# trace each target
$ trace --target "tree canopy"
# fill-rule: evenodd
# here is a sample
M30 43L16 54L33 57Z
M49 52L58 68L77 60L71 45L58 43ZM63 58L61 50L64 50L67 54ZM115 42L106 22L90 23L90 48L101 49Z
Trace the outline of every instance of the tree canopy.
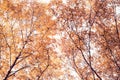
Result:
M0 80L119 80L120 78L120 18L120 8L119 4L120 4L119 0L52 0L48 3L41 2L38 0L0 0Z

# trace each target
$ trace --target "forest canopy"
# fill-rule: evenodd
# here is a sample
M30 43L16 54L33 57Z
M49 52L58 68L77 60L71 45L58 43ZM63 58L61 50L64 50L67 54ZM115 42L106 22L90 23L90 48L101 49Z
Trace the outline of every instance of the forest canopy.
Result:
M47 0L7 0L0 0L0 80L120 80L120 0Z

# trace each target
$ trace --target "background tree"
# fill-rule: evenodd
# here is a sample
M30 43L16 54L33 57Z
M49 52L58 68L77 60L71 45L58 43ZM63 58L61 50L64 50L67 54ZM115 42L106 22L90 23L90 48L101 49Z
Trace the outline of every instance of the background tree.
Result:
M78 74L80 78L80 79L91 80L100 79L100 80L104 79L108 80L109 79L115 79L115 80L119 79L119 72L120 68L119 59L119 48L120 44L119 39L120 35L119 34L119 22L118 18L116 14L116 4L112 4L114 3L108 0L106 1L86 0L87 1L81 0L70 0L66 3L68 4L62 4L62 2L58 1L54 2L54 6L57 6L54 8L52 8L53 14L56 15L58 23L59 24L61 29L63 29L67 36L67 40L63 40L65 41L63 42L68 44L64 45L66 44L63 45L63 50L70 58L68 59L74 63L70 63L74 66L73 67ZM62 38L64 39L66 39L66 36ZM120 4L117 4L117 8L118 6ZM72 48L71 46L70 44L72 44Z
M1 39L0 50L0 79L6 80L10 79L8 80L19 79L17 80L35 79L41 79L41 77L42 75L44 79L43 73L47 70L50 65L50 54L54 54L55 55L52 49L51 50L49 45L51 42L49 36L53 34L52 30L54 29L54 21L51 20L51 17L46 14L47 6L40 3L34 2L29 2L25 1L19 2L19 1L15 3L11 0L12 1L4 0L5 1L1 1L0 6L1 11L0 34Z

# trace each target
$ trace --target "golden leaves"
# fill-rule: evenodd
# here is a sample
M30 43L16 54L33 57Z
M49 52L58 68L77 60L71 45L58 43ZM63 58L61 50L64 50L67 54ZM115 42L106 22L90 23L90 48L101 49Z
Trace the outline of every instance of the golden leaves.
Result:
M115 72L119 66L117 66L119 58L120 53L119 49L119 29L119 25L114 25L116 24L111 21L115 22L110 12L114 11L111 8L107 9L107 1L103 2L92 0L91 2L82 0L81 1L77 0L71 0L66 3L68 4L62 4L62 0L57 1L53 0L53 1L50 5L38 3L37 2L19 1L13 2L13 0L3 0L3 3L0 3L0 18L0 41L1 39L0 46L0 75L2 76L2 80L6 76L10 80L14 79L23 80L31 79L33 80L39 77L47 80L52 79L68 79L73 80L76 74L72 74L72 71L78 73L79 77L84 79L88 79L90 80L94 79L94 76L98 78L96 74L98 74L102 78L106 77L104 75L106 71L110 71L105 74L109 74L114 76L110 70L111 69L115 74ZM52 17L54 17L57 19L52 20ZM13 73L15 75L8 76ZM118 29L118 32L116 33L116 29ZM24 69L19 70L22 67ZM54 40L58 37L59 39ZM25 68L25 66L30 66ZM56 37L54 38L54 34Z
M30 72L29 74L32 76L29 76L33 79L37 78L38 75L40 75L40 69L36 68L33 68Z
M9 1L7 0L5 0L1 3L0 4L1 4L0 7L2 9L6 11L8 10L9 6Z

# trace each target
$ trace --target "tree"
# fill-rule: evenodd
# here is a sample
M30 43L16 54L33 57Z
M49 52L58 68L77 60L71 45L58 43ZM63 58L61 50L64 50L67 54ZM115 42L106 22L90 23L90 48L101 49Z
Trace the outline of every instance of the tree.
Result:
M116 11L115 12L116 7L114 6L117 4L112 4L112 2L108 0L109 1L103 1L89 0L83 1L85 0L69 0L67 4L62 4L62 1L61 3L56 1L56 4L54 1L54 5L57 7L52 9L54 15L58 15L57 18L59 20L57 20L61 27L64 28L64 32L68 37L68 39L63 42L66 43L67 43L67 45L62 45L64 46L63 47L69 47L68 48L70 50L67 51L68 55L73 57L68 60L70 60L74 63L72 63L73 67L78 74L80 78L80 79L93 80L100 79L98 80L107 79L105 80L114 79L116 80L119 79L119 72L120 68L119 63L119 49L120 45L119 36L120 38L119 31L119 22L117 18ZM70 47L67 46L72 46L68 44L72 44L74 46ZM62 51L64 51L67 49L65 48L66 49ZM105 77L108 76L110 77Z
M53 32L51 32L54 27L54 21L52 21L50 16L48 16L45 12L47 9L47 5L39 4L41 3L31 2L25 2L25 1L17 3L13 3L12 1L9 1L5 0L1 2L1 20L0 25L1 23L0 29L1 33L0 34L1 39L0 54L0 69L1 67L0 75L1 73L0 79L6 80L19 79L38 79L36 78L40 79L49 66L50 64L50 54L51 54L54 52L49 48L50 40L49 36L53 34Z

